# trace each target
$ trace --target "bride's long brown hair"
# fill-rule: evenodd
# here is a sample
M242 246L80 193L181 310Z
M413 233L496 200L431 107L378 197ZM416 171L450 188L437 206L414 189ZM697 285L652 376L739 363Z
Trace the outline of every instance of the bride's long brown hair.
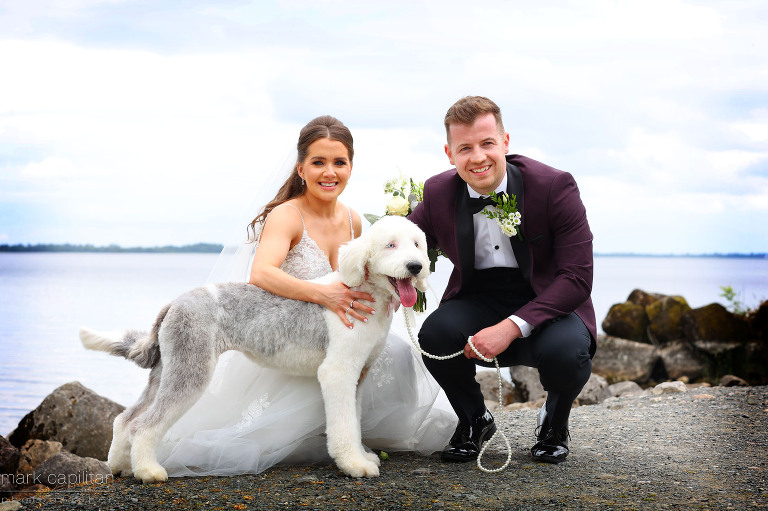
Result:
M343 143L348 152L350 166L351 165L354 153L353 144L353 138L349 129L340 120L328 115L314 118L301 129L297 145L297 158L296 165L301 164L305 159L310 145L317 140L325 138ZM279 205L293 198L303 195L306 191L302 180L298 174L296 166L293 170L274 198L265 206L263 210L248 226L249 238L252 242L256 237L256 224L264 222L271 211Z

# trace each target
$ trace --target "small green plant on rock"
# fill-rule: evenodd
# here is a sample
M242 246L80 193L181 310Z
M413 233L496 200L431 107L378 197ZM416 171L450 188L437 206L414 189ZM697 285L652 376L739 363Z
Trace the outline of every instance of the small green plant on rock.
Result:
M748 311L745 307L744 303L738 299L738 295L736 291L729 285L724 286L720 286L721 292L719 296L723 297L728 303L727 308L735 314L744 316Z

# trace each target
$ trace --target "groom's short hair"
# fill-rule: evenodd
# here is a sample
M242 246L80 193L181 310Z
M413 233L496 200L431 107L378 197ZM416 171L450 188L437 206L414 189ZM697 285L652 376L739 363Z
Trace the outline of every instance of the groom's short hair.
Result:
M448 141L450 142L450 124L462 124L469 125L473 124L478 117L489 113L493 114L496 120L500 133L504 133L504 129L500 109L493 101L488 98L480 96L467 96L460 99L449 108L446 114L444 121L445 128Z

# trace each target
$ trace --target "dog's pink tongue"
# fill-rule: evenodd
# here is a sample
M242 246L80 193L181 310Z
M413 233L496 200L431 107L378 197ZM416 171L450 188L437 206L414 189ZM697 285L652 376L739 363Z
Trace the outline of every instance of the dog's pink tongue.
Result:
M416 290L412 284L410 279L397 279L397 288L400 300L403 306L408 307L413 307L417 300L417 294Z

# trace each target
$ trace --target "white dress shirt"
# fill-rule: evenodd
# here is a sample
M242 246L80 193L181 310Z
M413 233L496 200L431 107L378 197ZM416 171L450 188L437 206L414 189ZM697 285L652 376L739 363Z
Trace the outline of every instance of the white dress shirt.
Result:
M487 217L481 211L473 215L475 250L475 258L474 265L475 269L483 269L499 267L519 268L518 264L508 236L503 233L496 221ZM533 328L530 324L517 316L513 315L509 317L520 329L523 337L528 337ZM496 193L507 192L507 176L505 175L502 181L495 191ZM469 197L474 198L480 198L480 194L467 185Z

